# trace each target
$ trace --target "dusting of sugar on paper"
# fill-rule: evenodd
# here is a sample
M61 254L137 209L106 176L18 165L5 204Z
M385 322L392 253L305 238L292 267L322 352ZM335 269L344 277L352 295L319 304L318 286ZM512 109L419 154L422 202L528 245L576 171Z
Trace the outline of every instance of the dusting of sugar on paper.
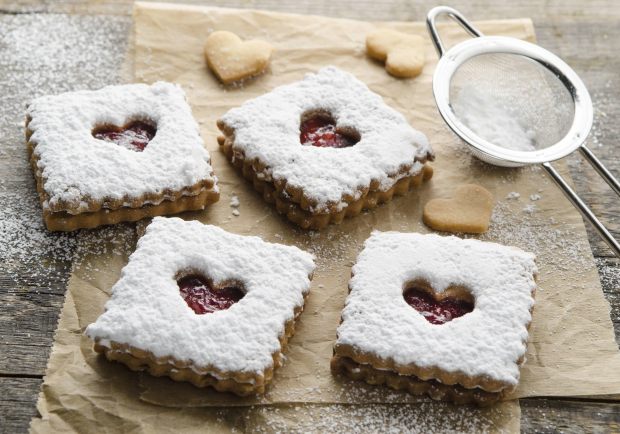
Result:
M434 434L447 433L492 433L504 428L496 426L496 421L510 417L502 406L485 409L475 408L468 406L450 406L440 403L426 401L413 404L405 404L393 405L385 403L369 405L322 405L256 406L250 408L244 417L246 425L258 434L269 433L314 434L347 432L364 434L384 433ZM224 421L225 414L220 416Z
M590 251L589 242L577 238L571 233L572 229L566 227L565 223L552 218L543 216L539 213L533 213L520 212L518 203L498 201L495 205L492 216L489 231L478 238L507 245L516 246L536 254L538 262L555 269L588 272L592 269L593 263L586 254ZM527 206L535 207L534 203ZM471 237L469 234L464 237Z

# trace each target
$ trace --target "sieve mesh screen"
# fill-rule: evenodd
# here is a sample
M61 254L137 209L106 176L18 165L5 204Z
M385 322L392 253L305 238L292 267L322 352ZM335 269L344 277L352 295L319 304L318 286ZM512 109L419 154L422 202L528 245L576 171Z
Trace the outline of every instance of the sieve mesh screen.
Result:
M528 151L543 149L553 145L560 141L570 129L574 116L574 102L571 93L560 79L550 70L536 61L521 55L504 53L487 53L472 57L462 64L452 76L450 84L450 106L456 117L478 136L498 146L513 150Z

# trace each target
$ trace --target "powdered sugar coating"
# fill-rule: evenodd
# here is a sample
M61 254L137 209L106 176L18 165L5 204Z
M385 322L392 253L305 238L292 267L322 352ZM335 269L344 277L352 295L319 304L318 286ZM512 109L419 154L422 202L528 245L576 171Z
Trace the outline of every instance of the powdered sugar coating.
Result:
M112 289L112 296L106 304L106 311L86 329L86 335L106 346L111 341L151 352L157 357L173 356L176 360L190 361L193 367L213 368L225 372L261 373L273 365L272 355L281 350L279 339L284 333L285 323L294 318L294 309L303 306L304 296L310 289L310 278L315 266L311 255L295 247L265 242L257 237L232 234L217 227L194 221L157 217L146 229L119 280ZM176 280L177 274L183 270L191 270L205 275L216 283L232 280L242 283L247 294L227 310L201 315L195 314L182 298Z
M274 181L283 180L291 186L302 190L305 196L315 201L318 210L337 203L342 208L346 206L342 196L360 197L360 189L367 188L372 181L379 181L381 190L388 190L398 179L416 174L422 169L423 162L432 157L432 150L425 135L411 127L402 115L385 104L381 97L352 75L330 65L313 74L309 74L301 81L276 88L271 92L246 102L241 106L226 113L220 120L229 128L234 130L234 149L243 151L246 159L258 159L268 167L268 174ZM300 145L300 120L306 112L321 110L329 112L336 121L338 127L355 129L362 137L354 146L338 149ZM404 167L409 167L407 173L399 173Z
M414 365L424 368L438 368L446 372L463 374L472 377L485 376L513 388L518 383L519 375L518 361L525 355L528 334L527 327L531 320L530 311L534 303L533 295L536 285L534 278L537 271L534 255L516 248L470 239L411 233L373 232L353 268L354 275L350 282L351 291L342 314L343 321L338 330L337 345L342 344L353 346L360 351L403 366ZM461 286L470 290L476 305L472 312L441 325L432 324L404 301L403 292L407 283L419 279L427 281L435 291L441 292L451 286Z
M55 210L59 208L73 213L86 210L85 199L98 201L140 198L148 194L161 194L168 190L178 191L206 180L215 180L209 156L182 89L176 84L158 82L152 85L136 84L105 87L99 90L71 92L37 98L28 107L27 116L32 119L27 127L33 132L30 138L43 180L43 188L49 199L42 207ZM92 134L93 128L103 125L123 126L134 120L146 120L156 124L157 132L143 152L136 152L106 141L95 139Z

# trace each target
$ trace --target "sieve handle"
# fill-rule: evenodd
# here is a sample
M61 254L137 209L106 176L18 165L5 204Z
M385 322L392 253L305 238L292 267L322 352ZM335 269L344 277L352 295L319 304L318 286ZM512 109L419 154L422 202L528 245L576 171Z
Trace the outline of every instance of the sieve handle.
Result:
M479 37L484 35L478 30L459 12L457 10L447 6L437 6L429 11L426 21L427 27L433 43L437 51L440 58L444 55L445 49L438 32L435 21L438 16L447 15L456 22L473 37Z
M617 257L620 257L620 245L606 228L598 219L590 209L572 189L550 163L547 162L542 164L543 166L552 178L563 191L567 198L594 227L602 238L608 245Z
M580 146L580 151L585 159L588 161L599 174L616 193L616 194L620 195L620 184L618 181L591 151L584 145Z

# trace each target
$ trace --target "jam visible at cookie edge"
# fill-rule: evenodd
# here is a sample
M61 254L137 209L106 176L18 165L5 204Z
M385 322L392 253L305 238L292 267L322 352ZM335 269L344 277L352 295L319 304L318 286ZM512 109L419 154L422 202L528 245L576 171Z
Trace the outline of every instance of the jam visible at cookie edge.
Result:
M177 280L181 296L192 310L197 314L213 313L219 311L228 309L245 295L244 291L239 287L233 285L215 289L209 280L199 275L188 275Z
M345 135L338 131L335 121L329 116L321 115L314 115L302 121L300 127L300 141L302 145L307 146L341 148L351 147L356 144L359 139L356 140L352 137Z
M474 305L470 301L454 298L448 298L438 301L426 290L414 286L406 289L403 295L406 302L412 307L422 314L427 321L433 324L443 324L473 311Z
M156 127L149 123L141 121L134 121L124 127L107 126L96 128L93 132L93 136L98 139L114 143L130 150L138 152L142 152L153 138L156 133Z

